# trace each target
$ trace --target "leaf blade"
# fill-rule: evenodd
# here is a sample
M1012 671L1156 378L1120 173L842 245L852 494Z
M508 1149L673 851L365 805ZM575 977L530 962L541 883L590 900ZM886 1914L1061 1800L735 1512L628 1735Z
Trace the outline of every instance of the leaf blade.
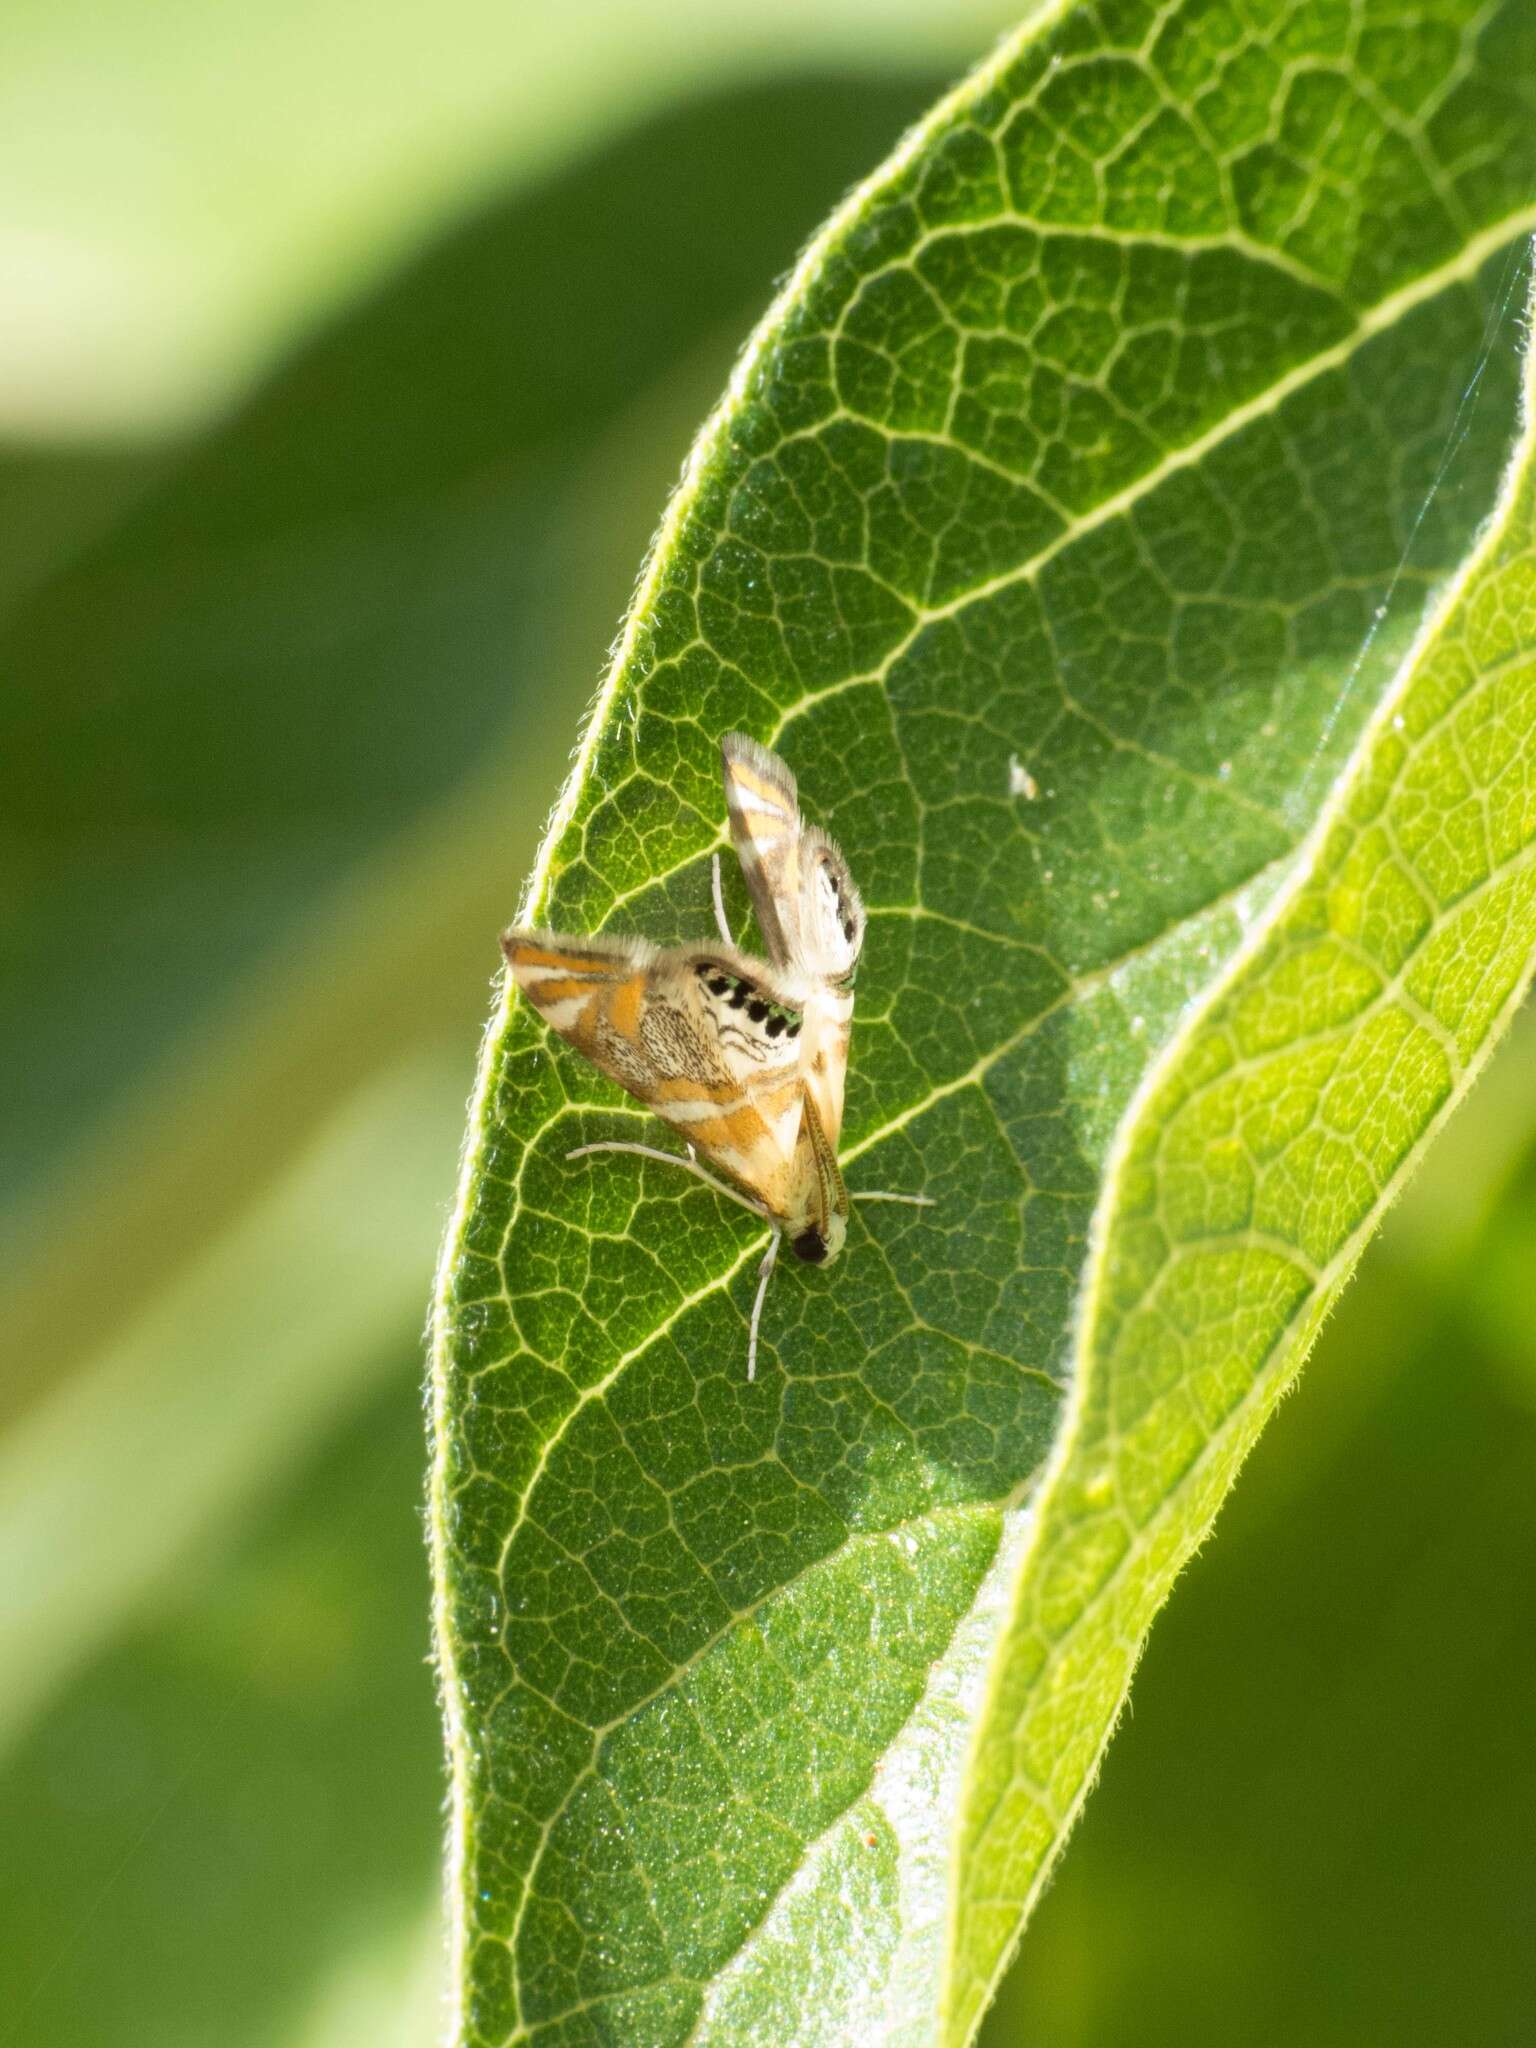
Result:
M1536 391L1528 355L1526 421L1498 514L1415 648L1290 890L1157 1069L1121 1130L1100 1226L1077 1380L1079 1415L1065 1420L1057 1467L1046 1484L1011 1626L1051 1643L1031 1672L1017 1654L1000 1662L1000 1700L976 1737L981 1766L968 1798L965 1889L1000 1886L988 1840L1011 1824L1037 1845L1005 1883L1016 1900L1032 1900L1086 1789L1130 1678L1130 1662L1181 1567L1208 1529L1239 1465L1293 1377L1372 1229L1481 1068L1526 994L1536 962L1536 823L1529 792L1536 761ZM1161 1487L1118 1485L1112 1435L1125 1432L1138 1372L1161 1403L1178 1393L1165 1342L1154 1347L1133 1325L1180 1254L1246 1267L1213 1290L1234 1327L1193 1390L1215 1421L1156 1434L1187 1465ZM1247 1224L1226 1213L1194 1220L1184 1191L1183 1223L1159 1249L1150 1242L1159 1182L1198 1177L1209 1160L1190 1158L1190 1122L1248 1062L1284 1076L1311 1108L1288 1103L1283 1128L1265 1132ZM1061 1699L1022 1700L1037 1683L1048 1696L1053 1675L1073 1693L1079 1740L1057 1775L1070 1789L1066 1822L1004 1816L1011 1794L995 1778L1001 1750L1011 1738L1015 1771ZM1454 760L1466 767L1469 742L1481 773L1465 773L1460 804L1472 809L1502 784L1508 801L1499 858L1479 878L1465 842L1448 858L1423 832L1422 793ZM1118 1615L1089 1618L1133 1550L1088 1528L1121 1496L1134 1523L1166 1514L1189 1484L1183 1529L1157 1531L1162 1548L1143 1584L1122 1589ZM1332 1015L1295 995L1339 966L1361 967L1364 930L1387 955L1365 1011L1380 1013L1380 1032L1362 1032L1358 985ZM1298 1157L1330 1093L1374 1171L1348 1177L1340 1204L1326 1193L1338 1157ZM1269 1236L1258 1182L1283 1166L1308 1194L1295 1211L1296 1244ZM1112 1666L1121 1660L1107 1719L1083 1708L1092 1668ZM958 2000L949 2038L970 2039L986 1996L973 1981ZM1168 1318L1195 1351L1212 1337L1209 1318ZM1074 1641L1056 1657L1077 1623L1075 1609L1102 1640ZM1418 930L1401 926L1405 894L1420 896ZM1503 697L1497 721L1478 720L1479 699ZM1293 1028L1265 1022L1265 993ZM1437 895L1454 924L1421 914ZM1011 1930L993 1952L994 1971L1011 1946ZM1049 1590L1070 1588L1048 1619ZM1338 1057L1316 1061L1332 1037ZM1436 1014L1436 991L1454 1016Z
M670 936L707 923L707 854L720 837L713 741L734 726L781 744L858 867L873 919L847 1125L851 1162L878 1147L881 1181L936 1194L938 1210L874 1220L830 1288L777 1291L758 1394L735 1381L757 1239L650 1165L572 1181L557 1151L635 1128L629 1112L510 1012L493 1023L439 1302L437 1518L446 1689L456 1702L467 2025L478 2039L559 2039L578 2025L733 2040L769 2025L819 2039L837 2007L824 1952L745 1980L805 1868L872 1790L881 1760L934 1704L931 1642L964 1626L993 1571L1005 1504L1032 1483L1053 1435L1084 1243L1106 1145L1149 1060L1261 910L1410 636L1418 591L1460 558L1502 450L1497 406L1455 445L1459 485L1422 504L1501 288L1499 254L1535 217L1536 168L1514 151L1524 186L1481 189L1450 255L1433 224L1451 186L1405 164L1331 250L1288 235L1274 187L1184 189L1177 218L1137 181L1180 160L1182 129L1139 158L1093 143L1108 176L1101 244L1030 138L1033 115L1069 81L1073 133L1115 105L1133 136L1147 113L1115 27L1062 11L1026 33L927 121L813 246L750 350L675 499L521 915ZM1115 289L1133 256L1138 292L1244 309L1225 379L1138 371L1141 404L1181 463L1111 404ZM948 1872L917 1850L907 1894L866 1937L915 2032L937 2024L935 1967ZM923 1575L841 1570L854 1547L922 1530ZM1059 303L1024 307L1035 355L1000 328L1032 284ZM1189 361L1210 360L1215 317L1193 319ZM1298 509L1262 483L1292 468L1305 480ZM1310 16L1273 9L1275 41ZM963 349L929 313L944 296ZM1042 431L1022 457L1017 418Z

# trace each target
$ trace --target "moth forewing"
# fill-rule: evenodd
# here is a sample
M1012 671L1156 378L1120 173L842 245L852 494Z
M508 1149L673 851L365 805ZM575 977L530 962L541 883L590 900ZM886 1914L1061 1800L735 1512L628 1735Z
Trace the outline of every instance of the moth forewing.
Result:
M801 889L799 857L802 834L795 777L778 756L742 733L729 733L721 741L724 787L731 835L768 957L782 969L796 959Z
M611 1068L599 1054L610 1041L634 1035L648 979L660 956L656 947L637 939L574 937L544 931L511 929L501 934L501 944L513 982L548 1023L605 1073Z

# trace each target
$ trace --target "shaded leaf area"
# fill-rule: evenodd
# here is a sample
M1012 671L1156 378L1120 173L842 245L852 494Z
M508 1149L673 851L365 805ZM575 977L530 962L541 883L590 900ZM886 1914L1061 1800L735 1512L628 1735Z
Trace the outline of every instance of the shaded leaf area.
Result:
M1406 646L1432 580L1456 566L1493 500L1515 413L1514 352L1484 345L1518 290L1517 237L1536 222L1530 11L1446 9L1442 34L1373 38L1353 18L1301 5L1254 8L1239 34L1200 7L1068 12L984 70L836 221L759 337L674 506L531 912L550 924L675 936L707 929L708 851L720 842L717 736L740 725L785 751L809 804L848 849L872 912L860 983L845 1153L854 1185L925 1190L934 1209L866 1213L836 1274L781 1274L769 1299L759 1382L744 1382L745 1319L761 1237L707 1193L649 1163L563 1161L572 1143L641 1132L637 1113L511 1008L490 1041L439 1319L437 1524L456 1788L465 2039L933 2039L944 1971L948 1820L1023 1529L1016 1512L1056 1434L1088 1232L1111 1131L1149 1061L1269 899ZM1003 1891L969 1969L1013 1932L1024 1891Z
M962 1914L973 1939L957 1961L952 2038L967 2039L1018 1917L993 1901L1028 1898L1072 1818L1152 1617L1217 1506L1423 1140L1458 1101L1529 981L1536 950L1536 407L1498 521L1374 729L1308 862L1302 885L1139 1104L1112 1169L1080 1352L1080 1395L1008 1620L1008 1654L979 1732L961 1833Z

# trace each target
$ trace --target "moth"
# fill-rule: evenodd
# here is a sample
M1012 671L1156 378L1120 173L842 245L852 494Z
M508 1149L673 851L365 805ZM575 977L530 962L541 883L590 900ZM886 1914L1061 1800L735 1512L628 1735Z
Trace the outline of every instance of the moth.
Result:
M750 1317L747 1376L754 1379L762 1304L784 1237L800 1260L831 1264L844 1247L851 1199L838 1163L856 968L866 932L865 910L838 845L800 816L796 779L779 756L740 733L727 734L721 743L727 816L767 957L756 958L735 946L724 910L718 854L711 875L719 944L665 948L635 938L571 936L511 928L500 939L512 979L544 1020L600 1071L682 1134L686 1156L641 1143L607 1141L576 1147L568 1159L606 1151L636 1153L689 1171L767 1223L771 1232ZM924 1196L860 1191L856 1198L928 1205Z

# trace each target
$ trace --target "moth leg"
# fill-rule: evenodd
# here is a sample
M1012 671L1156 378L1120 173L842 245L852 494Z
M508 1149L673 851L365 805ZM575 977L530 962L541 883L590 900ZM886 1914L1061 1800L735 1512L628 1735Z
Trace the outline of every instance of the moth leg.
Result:
M712 897L717 927L721 938L727 946L734 947L734 942L727 919L723 899L720 856L717 851L712 857Z
M853 1190L849 1192L852 1199L858 1201L894 1202L914 1206L937 1206L936 1199L923 1195L900 1192Z
M747 1374L748 1382L754 1381L760 1321L767 1287L776 1262L782 1235L778 1227L773 1225L770 1245L759 1267L759 1280L750 1319Z
M760 1220L766 1217L767 1212L759 1203L709 1172L692 1156L685 1157L646 1144L626 1141L600 1141L575 1148L566 1154L567 1161L602 1152L628 1153L677 1167L692 1174L719 1194L739 1204Z

